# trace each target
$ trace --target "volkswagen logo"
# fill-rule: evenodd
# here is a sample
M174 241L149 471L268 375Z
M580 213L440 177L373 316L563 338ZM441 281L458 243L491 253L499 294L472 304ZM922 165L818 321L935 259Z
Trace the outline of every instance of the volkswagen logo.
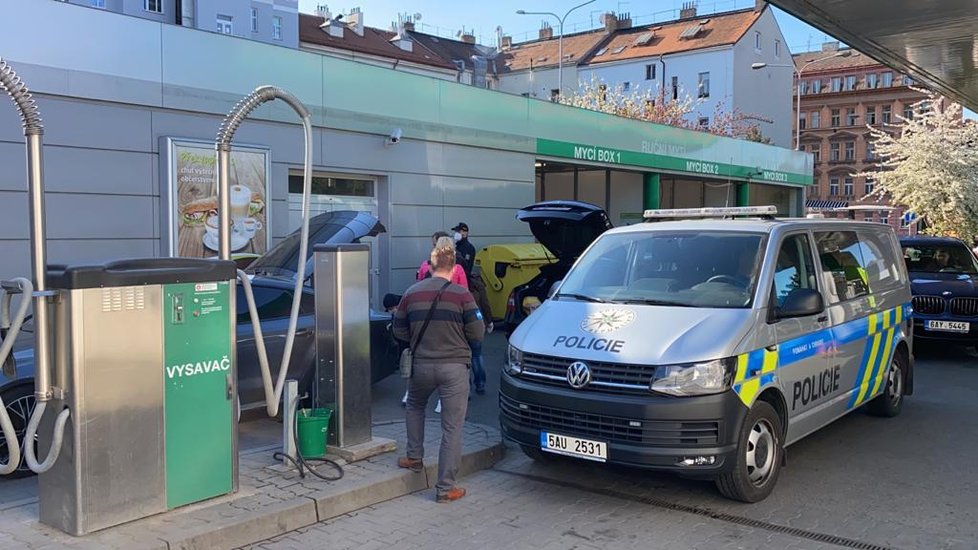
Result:
M589 384L591 380L591 371L587 364L578 361L570 364L567 370L566 378L570 386L576 389L580 389L583 388Z

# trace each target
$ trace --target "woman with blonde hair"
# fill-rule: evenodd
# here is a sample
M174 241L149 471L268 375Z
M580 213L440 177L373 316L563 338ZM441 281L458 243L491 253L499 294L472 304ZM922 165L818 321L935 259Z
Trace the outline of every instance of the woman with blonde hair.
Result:
M450 237L441 237L431 253L431 276L409 287L399 304L392 323L395 337L412 345L414 361L411 376L408 382L408 397L406 405L407 443L406 456L398 458L398 466L416 471L423 471L425 410L432 392L439 391L442 405L441 420L442 434L438 463L437 502L451 502L463 497L466 490L456 485L455 479L461 459L463 425L467 409L469 389L469 368L472 360L470 342L482 341L485 331L483 317L468 289L451 281L456 264L455 245Z

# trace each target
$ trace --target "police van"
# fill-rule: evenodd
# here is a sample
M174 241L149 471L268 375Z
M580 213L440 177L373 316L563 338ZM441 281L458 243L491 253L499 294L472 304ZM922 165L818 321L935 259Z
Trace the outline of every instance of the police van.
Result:
M863 407L871 414L890 417L900 414L904 396L913 393L911 293L898 239L889 226L856 221L774 218L775 206L645 211L646 222L609 230L593 242L546 300L511 336L500 391L501 426L504 435L537 461L560 456L677 472L685 476L714 479L721 494L747 503L762 500L774 489L784 460L784 448L849 412Z

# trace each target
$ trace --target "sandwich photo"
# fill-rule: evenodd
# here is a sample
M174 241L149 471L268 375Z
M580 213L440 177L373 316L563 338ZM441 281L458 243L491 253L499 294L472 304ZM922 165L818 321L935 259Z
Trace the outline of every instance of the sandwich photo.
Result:
M196 227L204 225L209 215L216 214L218 209L217 198L212 196L187 203L182 208L181 215L183 226Z
M249 216L255 216L264 210L265 204L261 193L253 192L251 196L251 200L249 206Z

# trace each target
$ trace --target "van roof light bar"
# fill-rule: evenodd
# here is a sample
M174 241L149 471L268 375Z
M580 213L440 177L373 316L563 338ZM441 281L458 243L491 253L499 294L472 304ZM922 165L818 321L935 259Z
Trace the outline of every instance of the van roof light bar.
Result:
M729 207L716 207L669 209L650 209L644 211L643 218L647 220L685 218L719 218L737 216L757 216L765 218L773 218L777 213L777 208L773 205L765 206Z

